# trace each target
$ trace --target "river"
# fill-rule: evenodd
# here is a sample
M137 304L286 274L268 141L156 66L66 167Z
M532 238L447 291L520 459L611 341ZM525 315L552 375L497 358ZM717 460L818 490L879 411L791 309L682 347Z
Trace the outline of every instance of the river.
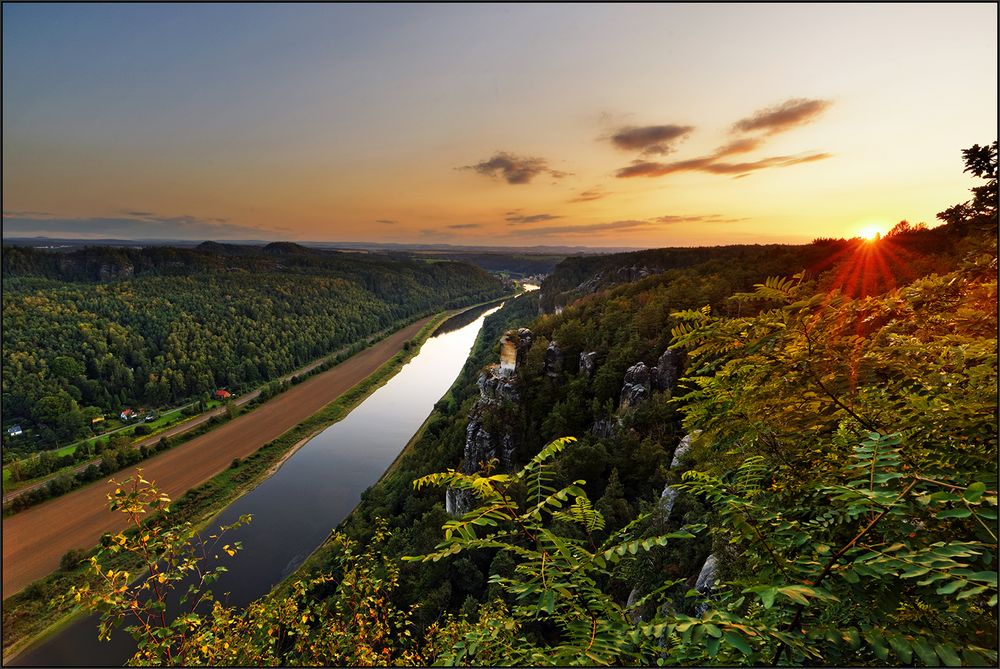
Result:
M206 534L249 513L254 518L250 524L226 534L226 543L242 541L243 551L223 562L229 570L212 587L213 592L229 604L242 606L260 597L299 566L357 504L363 491L378 480L433 409L434 403L450 388L466 361L486 316L500 309L490 305L460 314L445 322L400 371L339 422L331 425L288 458L277 472L221 512L207 527ZM135 650L130 635L117 629L109 642L97 641L97 615L82 618L12 660L11 666L122 666Z

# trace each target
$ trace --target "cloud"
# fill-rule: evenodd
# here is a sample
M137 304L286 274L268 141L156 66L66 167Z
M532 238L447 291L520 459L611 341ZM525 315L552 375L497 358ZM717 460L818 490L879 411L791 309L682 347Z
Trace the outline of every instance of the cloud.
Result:
M748 220L747 218L736 218L724 217L718 214L711 214L707 215L665 215L653 218L652 220L660 224L666 225L684 223L727 223L738 222Z
M469 229L473 229L482 227L481 224L475 223L467 223L463 224L455 224L446 226L447 228L457 230Z
M177 216L158 216L149 212L139 212L145 216L111 217L92 217L18 216L4 211L3 220L3 233L4 237L19 236L60 236L78 238L170 239L258 239L264 237L285 237L277 230L288 230L283 228L265 229L228 223L225 219L213 218L202 218L186 214Z
M776 106L761 110L749 117L737 121L732 128L732 132L752 132L762 130L769 135L780 133L811 122L832 104L830 100L808 99L800 98L789 100Z
M2 214L4 218L11 216L12 217L20 217L31 218L40 217L44 218L54 216L50 212L45 212L22 210L3 210Z
M673 151L671 143L691 132L694 128L690 126L668 125L656 125L652 126L630 126L619 129L610 139L613 145L620 149L628 151L640 151L644 155L664 155Z
M761 146L765 142L760 138L741 138L728 143L717 149L713 155L714 158L717 158L751 152Z
M616 172L617 178L646 177L654 177L689 171L700 171L715 174L743 176L758 170L776 167L785 167L822 160L831 157L831 153L815 153L802 156L776 156L748 162L732 163L719 161L713 156L669 163L638 161Z
M610 194L599 187L595 187L584 191L569 200L569 202L584 202L602 199Z
M548 161L542 158L519 156L506 152L501 151L496 153L490 158L476 164L456 168L463 170L472 170L483 175L493 177L500 176L506 180L508 184L516 185L529 183L536 176L547 173L552 177L558 179L570 175L568 173L548 168Z
M399 220L387 219L376 219L375 222L380 224L389 225L394 225L398 224Z
M541 228L534 228L517 234L546 235L554 235L578 233L585 233L598 234L616 231L628 230L650 226L654 223L649 220L636 220L630 219L602 223L569 225L565 226L556 226Z
M528 224L548 221L563 218L560 215L544 214L522 215L516 211L506 212L505 221L510 225Z
M617 178L648 177L657 177L683 172L697 171L741 178L761 169L791 166L830 158L832 154L820 152L796 156L771 156L756 160L736 162L722 159L753 152L764 145L767 137L811 122L833 103L828 100L798 98L789 100L776 106L761 110L733 124L731 131L735 133L763 132L758 136L736 138L716 149L712 154L673 162L660 162L639 158L616 172ZM646 138L657 151L644 150L640 155L645 156L655 152L663 153L656 142L654 129L672 129L680 137L692 128L676 126L651 126L647 128L634 128L626 129L634 135L624 135L626 140L624 144L618 141L621 134L614 136L613 141L621 148L638 148L645 146L642 139Z

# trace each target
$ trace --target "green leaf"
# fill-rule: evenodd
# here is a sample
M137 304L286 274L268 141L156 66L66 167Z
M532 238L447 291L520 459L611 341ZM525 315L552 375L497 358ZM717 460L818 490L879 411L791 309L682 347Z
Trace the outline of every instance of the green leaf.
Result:
M964 499L969 502L978 502L985 492L986 488L986 484L982 482L976 482L969 485L963 495Z
M913 652L911 646L904 637L896 635L888 637L888 640L898 658L901 660L902 664L907 665L911 663Z
M706 632L712 637L718 638L722 636L722 632L717 626L713 624L708 623L704 625L704 627Z
M988 590L990 586L981 586L967 589L960 593L956 598L956 600L962 600L970 598L982 593Z
M787 587L778 588L777 592L781 593L793 601L807 606L809 603L808 599L803 595L804 591L808 592L810 591L802 586L785 586Z
M925 665L930 666L937 666L939 663L937 655L926 641L920 638L916 638L911 641L912 648L920 658L921 662Z
M957 508L955 509L950 509L944 510L936 514L936 517L940 519L951 518L966 518L972 515L971 510L966 508Z
M762 590L758 593L763 604L766 609L770 609L772 607L778 590L777 587L771 586L773 587L768 587Z
M751 655L753 651L740 634L732 631L726 631L724 634L725 641L731 646L741 651L744 655L749 656Z
M955 593L958 590L965 584L965 581L951 581L936 589L937 594L947 595Z
M955 651L949 644L935 644L934 649L941 660L946 666L961 666L962 663Z

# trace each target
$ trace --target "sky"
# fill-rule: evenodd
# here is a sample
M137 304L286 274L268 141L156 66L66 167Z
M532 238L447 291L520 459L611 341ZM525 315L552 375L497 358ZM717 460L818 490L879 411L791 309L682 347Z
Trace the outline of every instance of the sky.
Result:
M997 5L989 4L294 5L169 5L3 4L3 237L25 236L442 243L511 246L557 245L652 247L807 241L887 229L900 220L936 225L935 213L968 199L974 180L963 172L961 149L997 139Z

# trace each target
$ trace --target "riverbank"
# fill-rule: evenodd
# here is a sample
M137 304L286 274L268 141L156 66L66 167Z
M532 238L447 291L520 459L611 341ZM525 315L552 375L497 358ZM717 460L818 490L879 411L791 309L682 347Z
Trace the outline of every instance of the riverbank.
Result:
M443 402L448 402L454 395L456 389L466 381L461 371L456 378L439 399L434 408L427 416L388 466L371 486L373 490L389 477L393 475L402 461L409 455L414 447L424 435L429 425L444 416L436 407ZM306 574L322 571L322 567L329 559L331 535L312 551L298 568L288 575L273 589L273 594L279 597L289 592L289 585L297 580L302 580ZM473 358L484 342L484 330L480 329L473 344L468 360ZM359 501L338 525L338 531L348 521L363 502ZM497 300L488 304L499 304L515 298L524 293L520 292L503 300Z
M224 469L203 483L187 491L173 506L173 518L178 522L191 522L197 526L203 526L221 510L258 485L277 469L292 449L299 448L323 429L340 420L369 395L383 385L407 362L419 352L420 347L446 319L463 309L445 312L418 322L388 338L394 346L394 355L318 410L254 452L244 455L237 464L229 454L223 457ZM82 566L71 570L62 569L31 584L29 588L4 600L3 613L3 651L5 664L14 658L20 651L49 636L77 618L82 612L64 602L56 601L72 586L84 583L88 574ZM343 364L298 385L274 399L289 398L296 389L309 388L309 383L341 368ZM106 511L106 499L98 502L100 509ZM66 498L60 498L36 508L40 509ZM148 466L143 472L144 477L151 478ZM105 486L93 486L103 493Z

